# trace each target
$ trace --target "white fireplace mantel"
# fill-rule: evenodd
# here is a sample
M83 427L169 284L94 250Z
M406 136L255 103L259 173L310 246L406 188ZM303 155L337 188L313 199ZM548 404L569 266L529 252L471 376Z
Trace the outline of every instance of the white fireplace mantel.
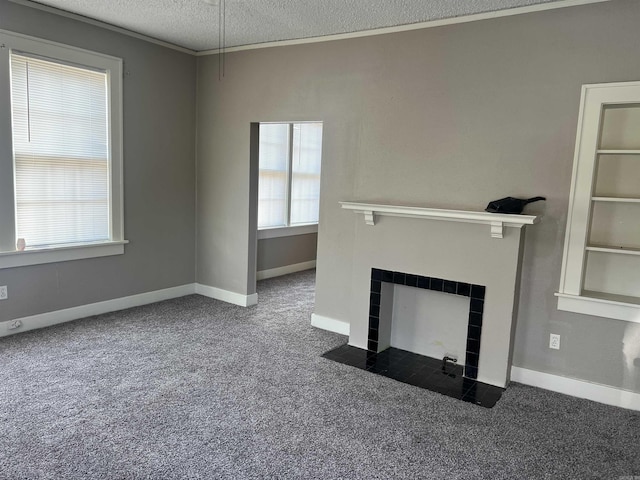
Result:
M510 227L521 228L526 225L534 224L540 222L541 216L512 214L497 214L485 212L428 208L411 206L389 205L340 201L342 208L363 214L366 225L375 225L376 216L389 216L419 218L431 220L436 220L483 224L489 225L491 237L496 238L504 238L504 227Z

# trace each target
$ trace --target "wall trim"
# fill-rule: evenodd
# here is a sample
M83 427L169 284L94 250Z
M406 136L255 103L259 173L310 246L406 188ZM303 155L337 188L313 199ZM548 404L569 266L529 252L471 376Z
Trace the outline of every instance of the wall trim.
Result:
M167 48L192 55L196 55L196 51L191 49L180 46L121 27L85 16L43 4L27 0L9 0L13 3L43 11L85 23L135 38Z
M255 305L258 303L258 294L256 293L248 295L236 293L231 291L196 283L195 286L195 293L211 298L244 307Z
M297 45L349 39L409 31L471 22L550 10L606 2L612 0L561 0L541 4L512 8L494 11L416 23L354 32L314 37L268 42L224 48L224 53L267 48ZM218 55L221 49L211 49L195 52L196 56Z
M281 267L259 271L257 273L256 279L261 280L280 276L288 274L302 271L312 269L316 267L316 259L311 261L303 262L295 264L288 265Z
M513 366L511 370L511 381L545 389L564 394L622 408L640 411L640 393L624 390L601 384L576 379L553 374L545 373L520 367Z
M346 322L336 319L320 315L313 313L311 317L311 325L317 328L348 336L350 332L350 324Z
M248 50L314 43L363 37L423 29L517 15L611 1L612 0L559 0L541 4L506 9L437 20L433 20L411 24L380 28L362 31L314 37L260 43L229 47L225 48L225 53ZM162 40L91 18L46 5L27 0L10 0L11 2L51 13L93 25L184 53L197 56L203 56L219 54L221 49L213 49L198 51L170 43Z
M59 310L34 315L0 322L0 337L7 336L27 331L51 326L79 319L157 302L189 295L195 293L195 284L186 284L184 285L138 294L90 304ZM14 329L9 329L9 325L17 321L21 322L21 327Z
M199 284L193 283L104 301L100 302L23 317L0 322L0 338L19 333L51 326L96 315L127 309L193 294L198 294L244 307L257 304L258 294L244 295L217 288ZM15 322L20 322L21 326L12 330L8 327Z

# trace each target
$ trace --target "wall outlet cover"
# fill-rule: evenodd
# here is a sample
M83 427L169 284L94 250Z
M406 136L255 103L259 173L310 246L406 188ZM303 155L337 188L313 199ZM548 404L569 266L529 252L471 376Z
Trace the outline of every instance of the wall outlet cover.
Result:
M0 300L4 300L8 298L8 291L7 286L0 286Z
M562 337L558 334L550 334L549 347L549 348L559 350L560 348L560 337Z

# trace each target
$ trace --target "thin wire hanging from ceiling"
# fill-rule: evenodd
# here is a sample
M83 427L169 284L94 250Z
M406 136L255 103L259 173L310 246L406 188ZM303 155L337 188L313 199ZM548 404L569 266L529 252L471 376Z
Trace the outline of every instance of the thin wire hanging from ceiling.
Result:
M219 81L225 76L225 56L226 34L226 0L218 0L218 52L219 74Z
M225 75L225 60L226 38L226 0L204 0L202 1L214 7L218 6L218 68L220 82Z

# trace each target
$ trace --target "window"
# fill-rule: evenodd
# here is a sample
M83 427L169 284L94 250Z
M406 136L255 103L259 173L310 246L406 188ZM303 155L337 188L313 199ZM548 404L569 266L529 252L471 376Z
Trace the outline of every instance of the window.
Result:
M309 123L260 123L259 144L259 180L258 229L271 229L281 227L294 227L308 225L317 225L319 217L319 201L322 141L322 123L317 122Z
M10 104L10 108L1 125L10 125L9 132L0 128L0 140L11 148L0 151L0 179L0 210L0 268L123 253L122 201L121 160L121 60L28 37L0 32L0 40L7 46L1 52L0 105Z

